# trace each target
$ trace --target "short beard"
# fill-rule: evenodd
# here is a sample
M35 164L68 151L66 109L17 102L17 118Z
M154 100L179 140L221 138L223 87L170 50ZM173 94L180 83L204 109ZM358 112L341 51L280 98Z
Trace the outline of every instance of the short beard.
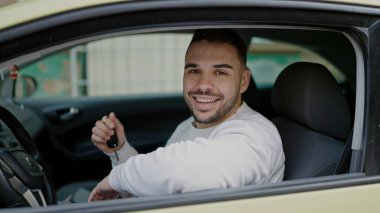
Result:
M186 101L193 116L195 121L202 124L208 124L213 123L219 120L229 113L234 107L239 97L240 93L238 91L233 97L225 102L214 114L207 118L202 120L198 117L195 114L193 110L187 100L184 101Z

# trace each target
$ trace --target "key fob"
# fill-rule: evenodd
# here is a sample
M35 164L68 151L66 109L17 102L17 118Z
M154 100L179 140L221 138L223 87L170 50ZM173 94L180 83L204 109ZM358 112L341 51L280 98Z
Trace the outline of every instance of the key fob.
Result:
M115 134L111 136L110 140L107 141L107 146L110 148L114 148L118 146L118 140L116 132Z

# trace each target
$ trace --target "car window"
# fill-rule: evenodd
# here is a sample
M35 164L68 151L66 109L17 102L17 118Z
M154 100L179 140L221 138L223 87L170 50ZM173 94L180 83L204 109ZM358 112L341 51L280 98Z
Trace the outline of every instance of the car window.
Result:
M259 37L252 37L248 46L247 65L251 71L258 88L271 88L273 85L277 77L284 68L293 63L298 61L313 62L321 64L328 68L338 82L345 82L345 76L333 65L328 61L316 53L300 46Z
M17 81L15 96L19 98L32 97L36 98L41 97L87 97L120 95L180 93L182 90L182 76L185 51L191 38L191 34L172 33L156 33L158 34L124 36L100 40L77 46L55 53L22 68L20 73L25 77ZM34 82L36 86L29 86Z
M91 97L100 96L169 93L180 93L182 89L182 80L183 59L188 44L192 35L181 33L155 33L157 34L134 35L109 38L73 47L48 56L25 67L21 71L23 78L17 82L15 94L16 98L35 97ZM274 82L281 71L290 64L299 61L308 61L322 64L330 70L338 82L343 82L346 78L338 69L325 59L317 54L305 48L299 46L258 37L252 37L248 46L247 65L251 70L258 88L269 88L273 86Z

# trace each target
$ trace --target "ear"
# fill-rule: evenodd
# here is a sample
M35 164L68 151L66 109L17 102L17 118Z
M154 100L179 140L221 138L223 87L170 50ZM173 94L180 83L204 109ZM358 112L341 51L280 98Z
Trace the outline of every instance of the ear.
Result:
M246 91L249 85L251 77L251 72L249 68L247 68L243 70L242 75L241 83L240 88L240 93L242 93Z

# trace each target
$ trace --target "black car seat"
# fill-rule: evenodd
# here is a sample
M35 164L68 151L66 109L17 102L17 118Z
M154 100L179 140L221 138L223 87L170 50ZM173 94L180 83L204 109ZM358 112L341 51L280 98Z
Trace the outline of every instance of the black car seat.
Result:
M250 78L250 82L248 87L246 91L242 94L242 98L250 108L255 109L253 110L260 112L261 114L263 110L262 99L260 93L257 87L256 83L251 74Z
M349 107L345 97L331 73L323 66L319 64L306 62L298 62L288 66L278 77L275 83L272 93L272 106L279 116L272 119L278 130L282 140L285 156L285 171L284 180L330 175L334 174L337 165L344 148L344 144L348 137L351 129L351 117Z

